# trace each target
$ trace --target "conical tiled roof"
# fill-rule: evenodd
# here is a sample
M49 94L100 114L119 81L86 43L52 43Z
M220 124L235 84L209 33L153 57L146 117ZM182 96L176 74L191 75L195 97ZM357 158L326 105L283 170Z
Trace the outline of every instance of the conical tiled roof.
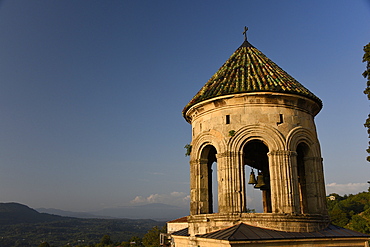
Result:
M322 101L296 80L267 57L246 40L244 42L209 80L184 108L183 113L184 115L189 108L194 105L205 100L224 95L253 92L275 92L297 94L312 99L322 107Z

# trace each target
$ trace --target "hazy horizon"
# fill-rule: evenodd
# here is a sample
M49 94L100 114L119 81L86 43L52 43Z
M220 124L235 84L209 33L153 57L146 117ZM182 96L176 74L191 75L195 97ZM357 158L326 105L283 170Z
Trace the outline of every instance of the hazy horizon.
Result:
M36 0L0 0L0 112L1 116L0 127L0 201L21 203L33 208L52 208L77 212L86 212L123 206L151 203L161 203L189 208L189 158L185 156L184 146L191 142L191 126L182 118L182 109L217 70L242 43L244 26L248 26L248 41L322 100L324 107L315 119L322 152L327 193L354 194L368 189L370 165L367 161L368 134L363 125L369 113L369 102L363 92L367 82L361 75L367 66L362 62L363 48L370 40L370 2L365 0L353 1L243 1L150 1L146 0L132 1L93 1L71 0L58 1ZM248 188L248 208L261 208L261 203L258 191Z

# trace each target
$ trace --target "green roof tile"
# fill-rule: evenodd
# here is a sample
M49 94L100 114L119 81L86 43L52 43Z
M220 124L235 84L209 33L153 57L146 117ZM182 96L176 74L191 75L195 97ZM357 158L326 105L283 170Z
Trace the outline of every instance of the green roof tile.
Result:
M215 97L233 94L253 92L277 92L294 94L304 96L313 100L322 106L322 101L306 88L257 49L247 41L245 41L209 80L183 109L183 115L192 106L198 103Z

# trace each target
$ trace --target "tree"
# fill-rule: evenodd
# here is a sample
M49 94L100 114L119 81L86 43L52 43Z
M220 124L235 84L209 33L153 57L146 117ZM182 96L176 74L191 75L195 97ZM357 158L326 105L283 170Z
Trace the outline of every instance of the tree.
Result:
M156 226L155 226L146 233L143 238L143 245L146 247L160 247L160 236L159 238L160 233L165 233L166 231L166 226L163 226L162 229L160 229Z
M132 246L143 246L142 243L142 239L140 237L134 236L132 237L131 237L129 241L131 247Z
M111 240L109 235L104 235L102 238L100 243L96 245L99 247L101 247L110 246L113 242Z
M370 232L370 221L366 216L370 214L370 209L368 209L368 210L360 214L356 215L353 216L349 224L348 228L353 230L367 234L369 234Z
M49 247L51 246L47 243L49 242L45 242L41 243L38 247Z
M363 62L366 62L366 69L363 73L362 75L367 79L367 86L364 92L367 96L370 101L370 43L369 43L365 46L364 47L364 51ZM364 125L367 129L368 134L370 139L370 114L369 114ZM367 150L368 154L369 154L366 160L370 162L370 141Z
M329 213L332 223L335 225L350 229L367 234L370 234L370 192L361 192L355 195L344 195L343 197L336 194L330 194L327 198L328 213Z
M333 224L341 227L345 227L349 221L348 217L347 219L347 214L337 203L337 206L336 204L330 212L329 210L329 213L331 220Z

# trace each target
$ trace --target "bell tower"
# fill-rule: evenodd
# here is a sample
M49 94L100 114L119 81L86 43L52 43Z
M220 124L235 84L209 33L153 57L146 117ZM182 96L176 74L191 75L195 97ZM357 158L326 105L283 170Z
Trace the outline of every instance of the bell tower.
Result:
M320 146L316 131L314 119L322 107L322 101L247 41L245 28L245 39L242 44L189 102L183 110L183 116L192 127L192 136L190 160L190 215L188 219L190 236L204 234L243 222L253 226L288 232L309 232L322 230L329 225L329 219L327 211L323 167ZM248 185L262 193L263 213L249 213L246 191ZM217 182L216 189L211 186Z
M243 43L208 81L183 109L183 117L192 127L192 140L187 151L190 155L190 215L167 223L167 234L161 234L161 242L163 246L189 247L200 246L221 246L225 247L244 246L368 246L369 235L331 225L326 206L326 197L321 152L314 119L322 108L322 101L248 42L246 27L243 32L245 39ZM261 193L263 208L263 212L253 213L248 210L249 201L246 192L248 186Z

